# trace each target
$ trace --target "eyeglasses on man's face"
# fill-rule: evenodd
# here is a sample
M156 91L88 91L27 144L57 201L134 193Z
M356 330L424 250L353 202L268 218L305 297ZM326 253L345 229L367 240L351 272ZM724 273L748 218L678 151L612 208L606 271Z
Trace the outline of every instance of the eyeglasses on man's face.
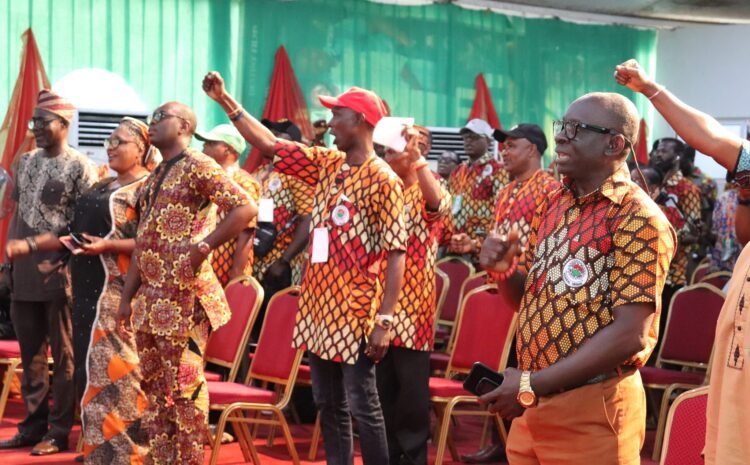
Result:
M32 130L37 129L44 129L48 127L55 121L60 121L62 124L62 120L59 118L50 118L36 117L32 117L28 123L28 128Z
M163 110L159 110L154 112L148 120L148 124L151 125L156 124L163 120L167 118L172 117L178 118L184 121L190 123L187 119L181 116L174 114L169 113Z
M576 136L579 128L582 129L587 130L601 134L609 134L616 135L621 134L616 131L611 129L591 124L575 121L558 120L553 122L553 131L555 135L560 133L564 134L567 139L574 139Z

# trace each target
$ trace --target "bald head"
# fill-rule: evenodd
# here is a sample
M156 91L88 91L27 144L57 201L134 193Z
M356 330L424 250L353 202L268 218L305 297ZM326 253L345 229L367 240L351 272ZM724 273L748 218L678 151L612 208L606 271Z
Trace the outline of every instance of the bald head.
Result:
M188 123L190 127L189 127L188 131L190 135L193 135L197 127L197 117L192 109L184 103L176 101L171 101L162 105L162 109L170 113L178 116Z
M614 93L595 92L584 95L573 102L570 107L579 106L585 107L587 117L585 122L611 129L624 136L632 145L637 141L640 122L639 114L633 102L620 94ZM628 155L630 147L626 147L627 150L623 150L623 155Z

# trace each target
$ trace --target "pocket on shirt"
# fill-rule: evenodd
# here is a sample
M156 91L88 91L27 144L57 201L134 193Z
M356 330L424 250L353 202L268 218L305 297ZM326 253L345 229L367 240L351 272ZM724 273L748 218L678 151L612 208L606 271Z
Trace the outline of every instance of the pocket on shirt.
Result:
M66 187L64 183L57 179L49 179L44 185L42 189L40 199L43 204L49 206L55 206L60 205L65 193Z

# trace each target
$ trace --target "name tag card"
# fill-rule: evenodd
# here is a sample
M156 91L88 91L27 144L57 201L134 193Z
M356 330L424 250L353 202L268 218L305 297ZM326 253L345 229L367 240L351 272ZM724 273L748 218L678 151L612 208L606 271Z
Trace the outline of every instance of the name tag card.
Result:
M324 227L314 228L313 237L311 263L324 263L328 261L329 237L327 228Z
M258 207L258 213L257 222L273 222L273 216L274 206L273 199L263 198L259 200Z

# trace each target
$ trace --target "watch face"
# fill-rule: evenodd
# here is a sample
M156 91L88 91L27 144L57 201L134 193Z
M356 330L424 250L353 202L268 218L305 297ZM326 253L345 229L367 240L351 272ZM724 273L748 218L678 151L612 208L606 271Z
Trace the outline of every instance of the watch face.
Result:
M522 406L527 408L533 406L536 401L536 397L533 392L526 391L518 393L518 401Z

